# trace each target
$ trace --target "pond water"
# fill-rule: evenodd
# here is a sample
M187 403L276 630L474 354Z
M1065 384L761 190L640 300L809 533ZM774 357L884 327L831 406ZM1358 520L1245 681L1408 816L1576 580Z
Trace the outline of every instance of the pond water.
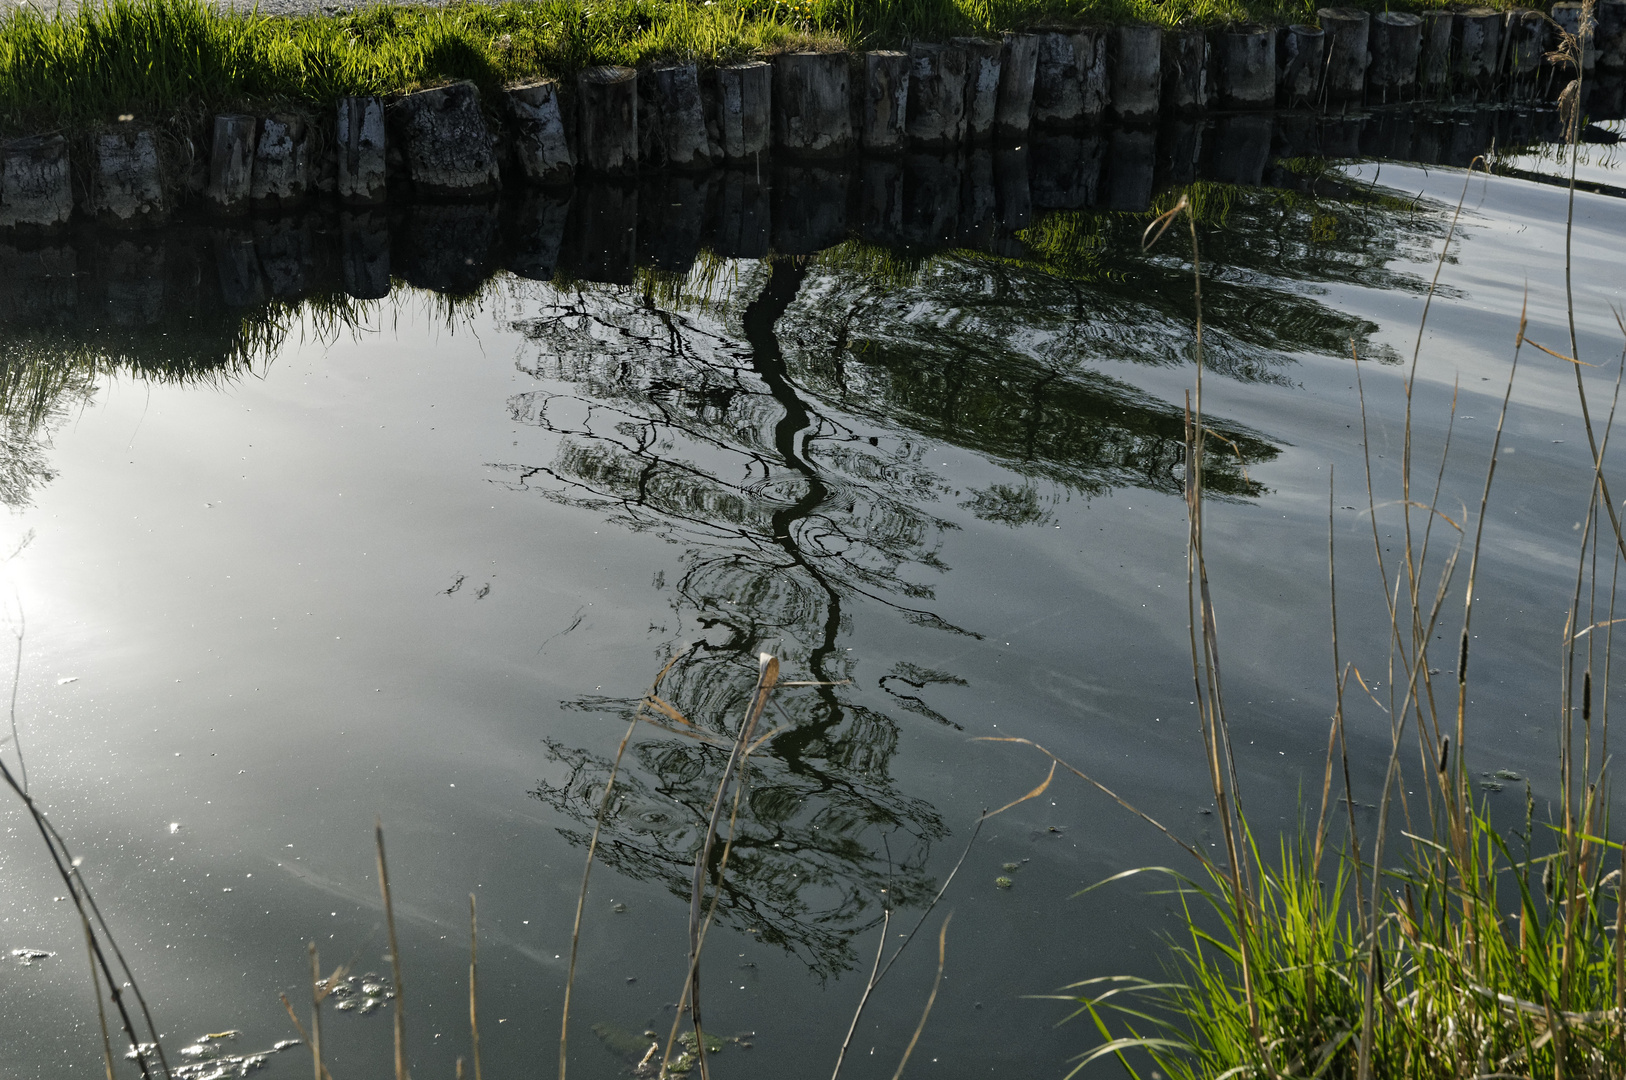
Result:
M879 180L751 174L707 181L704 230L675 185L627 195L607 187L500 210L414 208L379 226L325 219L2 250L6 436L1 479L9 620L21 637L17 722L30 788L73 846L171 1047L232 1029L225 1053L263 1050L294 1035L277 995L305 1001L306 941L358 974L389 971L371 828L384 822L404 961L409 1050L417 1076L448 1076L467 1051L468 894L479 897L482 1051L489 1076L551 1073L575 902L594 804L632 709L668 660L661 696L702 729L733 730L764 650L794 679L833 684L779 690L765 722L782 730L758 750L703 967L708 1028L729 1042L712 1063L719 1076L822 1076L833 1064L883 929L898 943L961 857L978 814L1033 789L1047 763L999 735L1038 740L1195 844L1216 842L1192 696L1185 593L1182 425L1193 372L1190 248L1177 230L1145 254L1141 231L1172 194L1128 195L1110 163L1074 205L1044 195L1035 163L1030 217L983 223L952 195L973 182L926 159ZM1217 174L1198 179L1209 420L1209 554L1242 787L1256 828L1287 830L1318 794L1332 695L1327 547L1337 543L1341 648L1384 693L1384 606L1363 474L1361 391L1365 393L1380 545L1394 558L1405 373L1452 210L1464 204L1422 339L1412 437L1431 478L1451 425L1441 507L1476 504L1522 306L1532 339L1563 353L1566 194L1550 149L1522 144L1494 178L1400 154L1324 168L1281 150L1236 174L1248 132L1206 129ZM1057 1076L1095 1037L1045 993L1099 974L1156 974L1172 903L1143 878L1078 896L1081 888L1136 865L1186 866L1178 849L1092 788L1061 780L987 824L925 929L888 976L856 1033L845 1076L890 1076L930 990L939 917L952 910L944 983L909 1070L918 1076ZM1539 807L1556 791L1554 687L1590 475L1572 365L1526 349L1509 414L1479 576L1472 769L1528 775ZM585 912L571 1039L571 1076L627 1076L646 1030L667 1031L684 977L689 874L724 751L643 725L628 753ZM37 836L9 797L0 810L0 1076L89 1076L101 1069L82 937ZM1594 416L1606 411L1620 349L1626 201L1585 191L1573 199L1577 332ZM325 1050L336 1078L388 1073L388 1006L328 1014ZM1376 798L1388 720L1370 705L1349 716L1356 800ZM1602 123L1585 167L1598 191L1617 181ZM329 285L388 274L387 295L356 301ZM305 1075L310 1060L296 1049L268 1059L267 1076ZM836 184L845 219L805 193ZM1186 183L1157 142L1155 178ZM1087 139L1054 175L1076 182ZM512 252L551 227L542 252Z

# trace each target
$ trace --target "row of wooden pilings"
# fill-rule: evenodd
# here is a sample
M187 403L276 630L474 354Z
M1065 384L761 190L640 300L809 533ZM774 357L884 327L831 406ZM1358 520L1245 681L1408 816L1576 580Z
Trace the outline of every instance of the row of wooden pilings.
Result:
M1472 98L1553 96L1574 74L1549 56L1564 34L1581 31L1582 3L1562 0L1549 12L1479 8L1411 14L1322 8L1318 26L1238 26L1215 31L1131 25L1108 29L1048 29L861 54L794 52L702 72L693 62L652 68L595 67L581 72L568 89L552 78L507 88L493 110L472 83L458 82L385 101L375 97L344 97L325 118L294 114L216 116L206 151L181 155L160 129L127 120L92 138L90 169L76 182L67 140L59 134L0 143L0 228L48 230L65 225L78 208L115 229L164 224L183 200L196 193L217 216L291 208L321 194L351 206L377 205L396 184L420 197L464 199L491 196L507 182L547 187L569 184L578 172L611 177L756 161L769 152L800 158L881 155L1025 138L1031 129L1072 130L1105 120L1144 125L1162 114L1400 102L1458 94ZM1626 0L1600 0L1581 63L1587 70L1626 71Z
M950 247L983 250L1019 260L1028 253L1017 234L1049 211L1145 212L1159 190L1203 180L1242 187L1267 186L1338 198L1344 190L1336 177L1296 172L1283 163L1320 155L1463 167L1491 146L1539 143L1562 135L1554 110L1468 108L1448 111L1384 110L1343 115L1307 112L1239 113L1169 120L1157 126L1035 133L1019 144L818 161L783 159L753 167L663 173L507 193L505 199L394 202L384 207L341 209L318 205L303 213L192 221L161 230L119 231L85 228L42 239L0 237L0 330L80 326L105 328L179 325L216 307L245 310L273 300L286 304L342 291L357 299L385 298L397 281L440 293L470 295L498 270L531 279L569 278L625 285L643 268L685 274L704 250L724 258L809 255L850 240L920 252ZM1618 79L1596 82L1615 117L1626 115L1626 88Z

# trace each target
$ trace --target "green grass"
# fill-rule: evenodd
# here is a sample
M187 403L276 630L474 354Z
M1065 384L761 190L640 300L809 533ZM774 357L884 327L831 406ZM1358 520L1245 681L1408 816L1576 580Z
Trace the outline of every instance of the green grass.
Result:
M200 119L213 110L278 102L320 107L345 94L394 94L452 79L471 79L490 92L508 81L541 75L566 76L594 64L642 64L681 57L710 64L797 47L882 47L961 34L988 34L1053 22L1105 24L1132 21L1214 24L1243 20L1282 22L1315 18L1311 0L863 0L512 0L435 8L375 6L337 17L280 17L220 13L202 0L113 0L47 13L21 6L0 17L0 134L56 129L84 131L128 113L144 120ZM1377 10L1393 6L1376 0L1356 0ZM1440 6L1438 0L1400 6Z

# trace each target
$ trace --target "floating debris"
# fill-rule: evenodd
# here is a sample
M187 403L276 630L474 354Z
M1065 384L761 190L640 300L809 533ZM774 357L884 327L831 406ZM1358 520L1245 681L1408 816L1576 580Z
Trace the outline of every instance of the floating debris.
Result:
M10 955L22 966L32 966L40 961L55 956L54 952L39 949L25 948L11 949Z
M1503 784L1493 780L1480 780L1479 787L1483 790L1489 792L1499 792L1503 790Z
M1013 881L1010 877L1000 876L995 879L994 884L1001 889L1009 889L1013 887Z
M1021 868L1021 863L1015 862L1007 862L1002 865L1002 869L1008 873L1013 873L1017 871Z
M223 1054L221 1044L238 1039L242 1033L234 1029L205 1035L178 1052L184 1063L171 1069L172 1080L225 1080L236 1077L244 1077L265 1066L272 1055L302 1044L299 1040L283 1040L274 1044L270 1049L243 1054ZM155 1058L157 1047L151 1043L141 1043L138 1048L142 1057ZM137 1048L132 1048L124 1054L126 1060L137 1060Z
M631 1068L632 1074L642 1080L660 1076L664 1048L653 1029L639 1034L612 1023L600 1022L590 1028L610 1052L623 1059ZM666 1068L666 1076L681 1076L692 1072L699 1064L696 1035L691 1029L679 1034L678 1045ZM730 1043L748 1049L756 1033L747 1032L725 1038L704 1032L706 1054L713 1055L721 1053Z
M342 1012L355 1012L361 1015L370 1015L395 997L393 986L376 973L367 973L359 977L351 976L337 982L331 987L330 995L338 999L335 1008Z

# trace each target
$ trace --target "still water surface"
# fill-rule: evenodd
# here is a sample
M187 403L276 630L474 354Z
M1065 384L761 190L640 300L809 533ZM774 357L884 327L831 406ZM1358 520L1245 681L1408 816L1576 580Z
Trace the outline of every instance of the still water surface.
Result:
M759 753L705 968L709 1028L755 1037L716 1056L718 1076L821 1076L832 1064L890 906L906 930L959 857L978 812L1026 793L1044 774L1037 755L977 736L1025 736L1046 744L1192 841L1214 842L1190 686L1185 604L1181 413L1192 380L1190 263L1173 235L1149 255L1137 247L1148 214L1050 213L998 251L890 252L853 242L804 260L703 257L685 273L640 271L630 286L497 275L457 302L405 285L336 319L331 306L286 304L265 343L223 367L186 359L213 312L132 336L114 312L12 333L4 534L11 620L23 634L18 720L32 789L70 840L174 1047L231 1028L240 1053L292 1036L276 995L304 996L305 941L358 972L388 970L370 829L380 815L390 843L415 1074L448 1076L466 1045L467 894L480 897L483 1051L491 1076L550 1073L570 930L592 804L633 704L678 649L664 697L699 725L734 725L763 649L782 657L788 677L841 684L781 691L768 719L786 729ZM1210 423L1210 553L1243 786L1256 826L1285 829L1319 782L1331 695L1327 571L1329 483L1346 657L1383 678L1382 595L1373 570L1353 349L1361 355L1379 499L1394 497L1405 363L1464 173L1391 163L1348 166L1332 197L1210 186L1203 242ZM1178 864L1179 851L1094 791L1061 782L986 826L938 911L954 910L944 986L910 1070L917 1076L1058 1076L1092 1036L1044 993L1097 974L1154 974L1170 904L1135 881L1077 897L1080 888L1135 865ZM1589 476L1570 365L1526 353L1509 418L1481 576L1473 768L1530 775L1538 805L1554 791L1551 692ZM633 744L587 908L572 1046L573 1077L625 1076L630 1066L592 1031L666 1031L683 977L688 873L722 755L647 727ZM1458 393L1444 505L1475 501L1526 290L1532 338L1561 351L1565 191L1520 179L1474 177L1423 339L1414 424L1419 456L1433 470ZM9 803L0 835L0 1076L89 1076L100 1070L82 940L36 836ZM1581 352L1597 411L1619 354L1626 202L1587 193L1575 198L1574 262ZM889 977L856 1037L847 1076L889 1076L920 1012L936 957L919 940ZM383 1075L390 1057L388 1008L329 1017L327 1048L335 1077ZM1370 707L1351 716L1357 794L1376 794L1388 722ZM271 1058L268 1076L305 1075L298 1051ZM54 952L25 968L12 948ZM1397 516L1377 514L1386 552Z

